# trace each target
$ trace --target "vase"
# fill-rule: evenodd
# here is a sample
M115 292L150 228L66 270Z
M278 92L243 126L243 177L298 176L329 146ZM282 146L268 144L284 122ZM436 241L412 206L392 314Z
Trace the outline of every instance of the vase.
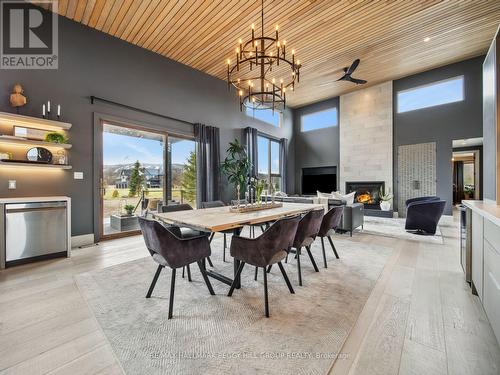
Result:
M391 206L391 205L389 201L382 201L381 200L380 205L381 210L385 211L389 211Z

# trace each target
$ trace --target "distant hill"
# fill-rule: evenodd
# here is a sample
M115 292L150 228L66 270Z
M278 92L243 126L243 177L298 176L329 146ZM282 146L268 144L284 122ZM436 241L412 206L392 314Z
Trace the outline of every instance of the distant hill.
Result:
M104 183L107 185L113 185L123 170L130 170L134 168L134 163L127 164L103 165L103 173ZM180 183L181 176L184 168L184 164L172 164L172 180L174 186L178 186ZM154 170L159 169L161 174L164 167L160 164L145 164L141 166L149 170Z

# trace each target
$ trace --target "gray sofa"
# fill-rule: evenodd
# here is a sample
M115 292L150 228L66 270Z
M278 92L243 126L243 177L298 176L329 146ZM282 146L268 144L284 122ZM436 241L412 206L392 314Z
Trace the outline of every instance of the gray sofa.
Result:
M364 221L364 205L361 203L346 204L346 202L342 200L332 199L328 199L328 209L329 209L335 206L344 206L344 213L342 218L341 225L338 229L343 232L349 232L351 236L353 232L356 228L363 227ZM286 197L275 197L275 201L291 203L308 203L310 204L317 203L317 197L313 196L288 196ZM268 197L269 201L272 198Z

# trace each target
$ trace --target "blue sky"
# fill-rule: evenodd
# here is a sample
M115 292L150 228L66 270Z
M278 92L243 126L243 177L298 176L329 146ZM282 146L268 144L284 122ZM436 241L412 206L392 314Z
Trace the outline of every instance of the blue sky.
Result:
M104 132L103 137L103 157L104 165L126 164L133 163L138 159L141 163L152 164L161 164L163 161L163 145L160 141L117 134ZM190 152L194 150L195 145L194 141L183 140L172 144L172 162L175 164L183 164L186 160Z
M258 136L258 173L268 174L268 162L269 160L268 155L269 139L264 137ZM272 173L279 173L279 143L272 141L271 144L271 165Z
M304 132L336 126L338 125L338 115L337 108L333 108L309 114L303 115L301 119L301 123L302 131Z
M449 103L464 100L463 77L457 77L457 78L419 87L409 90L399 92L397 97L398 103L398 113Z

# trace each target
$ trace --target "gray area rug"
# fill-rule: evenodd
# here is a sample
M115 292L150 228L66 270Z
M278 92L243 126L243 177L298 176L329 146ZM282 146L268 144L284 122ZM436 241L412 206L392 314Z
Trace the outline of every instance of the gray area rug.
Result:
M365 216L364 221L364 226L362 230L365 233L376 235L396 238L420 242L438 244L443 244L444 242L441 230L441 226L446 225L449 219L443 217L438 226L435 235L420 235L412 233L408 233L405 229L405 218L389 218Z
M228 286L211 278L217 296L210 296L197 267L192 267L193 283L181 278L179 269L175 291L174 316L172 320L167 319L170 278L170 270L163 270L151 299L146 299L145 295L157 267L150 257L76 276L77 284L88 302L124 369L127 374L321 374L327 373L364 306L392 251L388 248L350 241L346 236L335 236L335 243L341 259L335 259L331 248L327 245L328 269L323 268L320 240L316 241L312 250L321 272L315 273L306 254L302 256L304 286L298 287L295 259L291 256L285 267L296 293L291 296L277 266L273 268L268 279L271 318L264 318L262 274L254 281L254 267L246 266L242 274L242 288L234 292L233 297L227 297ZM233 263L222 263L222 237L216 236L212 245L212 257L215 269L232 277Z

